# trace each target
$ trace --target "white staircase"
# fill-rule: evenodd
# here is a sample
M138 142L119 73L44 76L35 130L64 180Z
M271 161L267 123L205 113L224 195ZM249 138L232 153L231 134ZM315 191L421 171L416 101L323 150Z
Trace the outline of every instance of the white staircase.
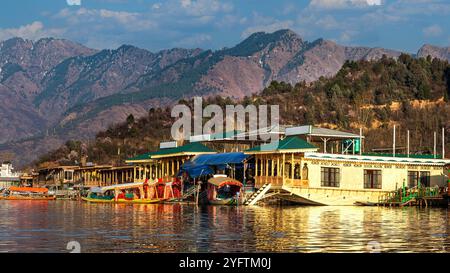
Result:
M183 193L183 195L181 199L185 199L191 196L195 193L195 186L191 186L191 187L187 189L187 191Z
M245 201L244 205L246 205L250 206L254 205L260 200L265 197L266 193L270 190L271 186L271 184L269 183L265 183L259 190L254 193Z

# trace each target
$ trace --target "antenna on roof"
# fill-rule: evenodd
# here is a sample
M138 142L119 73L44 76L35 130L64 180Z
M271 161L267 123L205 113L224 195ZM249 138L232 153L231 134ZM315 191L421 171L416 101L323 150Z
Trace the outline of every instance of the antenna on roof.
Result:
M396 149L395 151L396 143L396 125L394 125L393 130L393 157L395 157L395 155Z
M433 152L433 156L436 160L436 147L437 149L436 144L437 135L435 130L434 133L434 139Z
M410 155L410 132L411 131L407 130L407 155L408 159Z
M442 131L442 159L445 159L445 129L443 126Z

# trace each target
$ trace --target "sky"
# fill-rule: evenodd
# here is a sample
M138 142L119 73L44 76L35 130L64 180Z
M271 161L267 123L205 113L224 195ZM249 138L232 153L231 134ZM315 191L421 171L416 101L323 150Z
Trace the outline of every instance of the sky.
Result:
M304 40L311 41L320 38L332 40L340 44L389 48L414 53L424 44L432 44L440 46L450 46L450 0L444 0L38 0L2 0L0 12L0 41L16 36L35 40L45 37L66 38L96 49L116 48L123 44L129 44L154 51L176 47L190 48L217 49L234 46L254 32L262 31L271 32L281 29L291 29L300 35Z

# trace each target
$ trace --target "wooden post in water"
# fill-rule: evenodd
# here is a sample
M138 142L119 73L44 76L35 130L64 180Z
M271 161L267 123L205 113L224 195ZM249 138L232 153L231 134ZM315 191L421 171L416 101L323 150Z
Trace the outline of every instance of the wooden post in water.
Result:
M196 178L194 178L194 200L196 200L196 206L198 204L197 199L197 193L196 182Z
M402 195L400 199L400 203L402 200L402 198L406 197L406 189L405 180L403 180L402 193Z
M198 206L199 200L199 196L200 188L198 183L196 187L198 188L195 189L197 193L196 196L196 203Z

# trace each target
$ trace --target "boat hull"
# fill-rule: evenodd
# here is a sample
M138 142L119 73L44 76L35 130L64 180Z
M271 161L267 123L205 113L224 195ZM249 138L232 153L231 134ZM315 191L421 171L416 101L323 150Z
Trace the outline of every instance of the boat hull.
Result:
M93 198L83 197L81 199L84 201L91 203L115 203L134 204L148 204L159 203L165 201L164 199L147 199L127 200L123 199L115 200L114 199L108 200L97 199Z
M230 199L219 199L209 200L209 203L212 205L237 205L237 203L236 199L232 198Z
M29 197L13 196L10 196L6 197L0 197L0 200L26 200L43 201L47 201L56 200L56 197L52 196L48 197Z
M304 205L314 205L337 206L371 205L376 204L381 196L387 193L387 191L371 190L353 190L321 188L299 188L283 187L283 190L289 194L279 195L276 197Z

